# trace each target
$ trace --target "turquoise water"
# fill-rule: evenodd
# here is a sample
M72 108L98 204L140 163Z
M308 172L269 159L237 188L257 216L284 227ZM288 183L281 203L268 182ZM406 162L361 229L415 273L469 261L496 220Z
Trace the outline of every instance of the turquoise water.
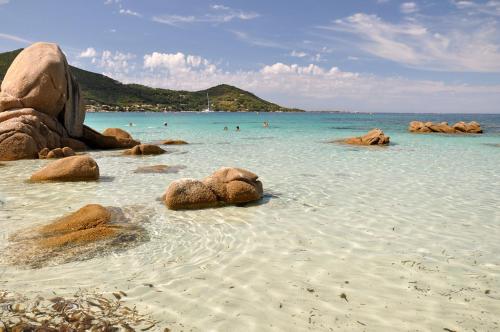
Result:
M105 293L119 289L128 292L127 301L154 316L175 331L296 331L365 330L440 331L444 328L463 331L483 331L499 329L500 294L500 115L444 115L304 113L300 114L212 113L92 113L87 115L86 124L99 130L111 127L121 127L145 143L169 138L186 140L193 144L165 148L172 153L151 157L123 157L116 151L90 152L98 163L104 180L94 183L61 183L31 184L24 181L48 161L40 160L12 162L1 168L0 191L0 249L7 245L9 234L30 226L42 224L89 203L131 208L138 218L146 215L150 241L126 252L83 261L30 270L0 264L0 289L10 289L32 294L73 294L76 289L96 288ZM203 178L222 166L234 166L246 168L258 174L264 185L265 197L261 204L194 211L168 211L158 199L171 181L183 177ZM405 130L411 120L442 121L476 120L482 124L485 134L456 136L411 134ZM362 134L375 127L382 128L394 144L388 147L355 147L328 143L336 139ZM156 164L185 165L178 174L133 174L136 167ZM263 121L270 121L270 128L262 128Z

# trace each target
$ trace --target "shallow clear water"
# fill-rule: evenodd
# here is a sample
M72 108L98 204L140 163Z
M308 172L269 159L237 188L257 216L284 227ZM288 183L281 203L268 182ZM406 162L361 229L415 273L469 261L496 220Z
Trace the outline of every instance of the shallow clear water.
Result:
M170 138L188 140L192 145L167 147L172 153L150 157L123 157L117 151L91 152L99 165L103 179L96 183L59 183L31 184L24 181L47 161L40 160L11 162L0 169L0 250L7 245L9 235L26 227L42 224L89 203L133 208L138 216L150 216L145 226L151 237L149 242L125 252L83 261L32 270L0 265L0 288L31 294L71 295L79 288L97 288L102 292L127 291L128 302L153 315L174 331L297 331L364 330L441 331L445 328L463 331L491 331L500 329L500 116L496 115L308 114L219 113L131 114L101 113L87 115L86 123L100 131L108 127L122 127L144 142ZM266 195L261 204L194 211L169 211L158 199L172 180L183 177L203 178L222 166L234 166L246 168L258 174L263 182ZM487 132L483 135L467 136L424 135L406 133L407 124L414 119L436 121L477 120ZM361 134L375 127L382 128L394 144L386 148L353 147L327 143L332 140ZM136 167L156 164L186 165L178 174L133 174ZM266 129L261 126L266 119L272 126Z

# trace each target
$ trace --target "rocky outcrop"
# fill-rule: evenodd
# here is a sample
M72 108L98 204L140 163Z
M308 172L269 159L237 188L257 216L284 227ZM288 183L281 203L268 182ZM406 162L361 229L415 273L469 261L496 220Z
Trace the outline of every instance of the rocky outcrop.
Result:
M99 168L96 162L90 157L86 155L79 155L77 156L67 157L51 162L43 168L32 175L30 179L32 181L93 181L99 179Z
M467 123L463 122L458 122L451 126L446 122L437 123L429 122L412 121L409 125L408 130L415 133L442 133L449 134L470 133L479 134L483 132L480 124L474 121Z
M122 209L107 207L96 204L89 204L70 214L62 217L49 224L21 231L10 237L10 244L4 252L11 264L20 265L27 265L33 267L40 267L49 262L64 262L87 259L99 254L110 252L113 248L128 246L146 238L146 233L142 225L133 225Z
M74 150L68 147L63 147L65 148L58 148L51 150L47 148L45 148L38 153L39 157L39 159L51 159L68 157L76 155L75 154Z
M340 141L342 143L356 145L388 145L390 142L390 137L385 135L381 129L375 128L370 131L364 136L348 138Z
M125 150L124 153L126 155L156 155L163 154L168 152L156 145L148 144L139 144L128 150Z
M56 44L46 43L35 43L19 53L9 68L2 82L0 92L0 160L36 159L40 151L46 148L50 150L67 146L77 151L86 150L88 145L94 148L129 148L140 143L130 138L120 138L104 136L83 125L85 113L81 100L79 86L71 73L70 68L64 55Z
M201 181L193 179L182 179L172 182L167 189L163 198L168 208L173 210L192 209L198 209L223 205L247 203L261 199L263 195L263 187L256 174L240 168L222 168Z
M161 142L162 145L184 145L188 144L188 142L181 140L175 140L169 139Z

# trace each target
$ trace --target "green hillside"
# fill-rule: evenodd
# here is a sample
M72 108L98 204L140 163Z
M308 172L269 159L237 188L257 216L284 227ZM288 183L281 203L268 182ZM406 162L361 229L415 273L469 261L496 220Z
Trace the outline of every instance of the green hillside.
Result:
M84 70L71 66L71 70L79 83L81 87L85 103L88 109L96 110L123 111L140 111L144 110L153 111L201 111L207 108L207 92L209 96L212 110L223 111L255 111L272 112L281 111L285 112L302 110L285 108L273 103L264 100L251 93L232 86L223 84L204 90L194 92L152 88L137 84L123 84L106 76ZM9 52L0 53L0 82L3 78L8 68L16 56L22 49Z

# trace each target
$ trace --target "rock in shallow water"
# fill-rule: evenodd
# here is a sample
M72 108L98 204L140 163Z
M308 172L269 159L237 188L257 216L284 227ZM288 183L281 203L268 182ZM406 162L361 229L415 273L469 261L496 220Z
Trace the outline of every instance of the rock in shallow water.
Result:
M153 165L151 166L145 166L139 167L133 172L136 173L155 173L160 174L173 173L177 173L181 170L186 168L185 166L179 165L167 166L169 165Z
M202 181L191 179L182 179L172 182L167 189L163 198L168 208L173 210L192 209L198 209L217 206L219 205L247 203L261 199L263 195L263 187L256 174L240 168L229 168L225 167L220 169Z
M357 137L348 138L340 141L342 143L354 145L388 145L390 142L390 137L385 135L381 129L375 128L370 131L365 135Z
M176 140L168 139L161 142L162 145L184 145L188 144L188 142L181 140Z
M99 168L96 162L91 157L84 155L79 155L60 159L52 162L48 164L43 168L32 175L30 179L32 181L94 181L99 179Z
M126 155L157 155L166 153L167 151L163 149L156 145L148 144L139 144L141 145L137 145L130 149L124 151L125 156Z
M45 226L27 229L19 232L9 238L10 242L5 251L5 258L8 264L25 266L38 268L47 265L89 259L95 256L129 248L147 240L147 234L142 224L145 220L138 218L132 220L130 212L138 207L129 208L130 210L103 206L96 204L91 204L83 207L71 214L64 216Z

